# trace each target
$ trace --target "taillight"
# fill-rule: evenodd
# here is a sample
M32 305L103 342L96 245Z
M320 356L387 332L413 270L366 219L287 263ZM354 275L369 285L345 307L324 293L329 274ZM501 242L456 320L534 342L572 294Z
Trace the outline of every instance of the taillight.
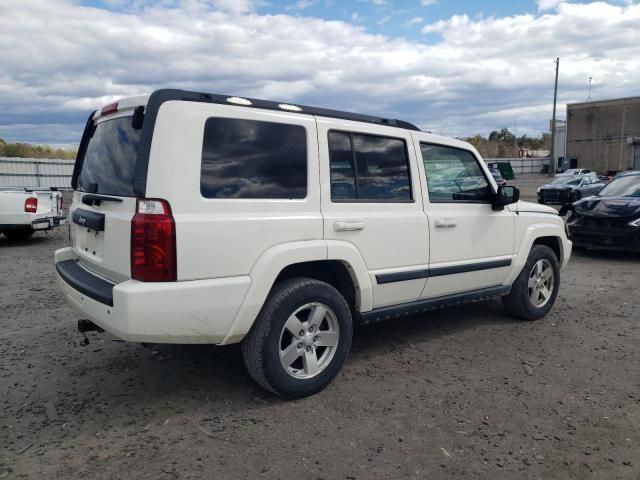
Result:
M169 203L165 200L153 199L138 199L136 211L131 223L131 274L133 279L146 282L175 281L177 277L175 226Z
M107 105L102 108L101 112L101 116L110 115L108 114L116 113L118 110L118 103L116 102L117 103L112 103Z
M24 211L28 213L36 213L37 211L38 201L37 197L30 197L25 200L24 209Z
M59 196L58 199L58 212L62 212L63 208L63 200L62 196Z

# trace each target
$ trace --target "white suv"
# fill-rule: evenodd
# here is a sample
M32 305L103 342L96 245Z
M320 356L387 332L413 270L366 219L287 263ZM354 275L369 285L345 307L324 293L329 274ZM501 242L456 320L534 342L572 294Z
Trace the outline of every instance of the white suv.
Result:
M67 297L91 322L82 321L82 329L99 328L132 342L232 344L241 341L244 359L251 376L264 387L285 397L301 397L320 391L335 377L348 355L354 324L393 319L461 303L502 297L508 312L525 319L539 319L551 309L559 289L561 267L567 263L572 249L560 217L549 207L518 201L518 189L498 186L477 151L467 143L422 132L410 123L318 108L175 90L160 90L147 97L127 98L91 114L83 135L73 177L74 196L70 211L72 246L56 251L55 261L60 284Z

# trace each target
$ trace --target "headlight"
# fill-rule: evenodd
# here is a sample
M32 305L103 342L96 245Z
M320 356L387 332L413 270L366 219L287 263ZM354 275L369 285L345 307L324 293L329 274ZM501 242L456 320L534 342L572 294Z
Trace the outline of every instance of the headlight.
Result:
M628 226L639 228L640 228L640 217L628 223Z

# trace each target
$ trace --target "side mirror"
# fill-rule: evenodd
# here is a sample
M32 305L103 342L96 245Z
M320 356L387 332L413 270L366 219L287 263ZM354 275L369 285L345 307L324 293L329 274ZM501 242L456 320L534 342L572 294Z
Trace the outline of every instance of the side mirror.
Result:
M520 195L519 189L513 186L505 185L499 186L493 201L493 210L502 210L507 205L515 203L519 201Z

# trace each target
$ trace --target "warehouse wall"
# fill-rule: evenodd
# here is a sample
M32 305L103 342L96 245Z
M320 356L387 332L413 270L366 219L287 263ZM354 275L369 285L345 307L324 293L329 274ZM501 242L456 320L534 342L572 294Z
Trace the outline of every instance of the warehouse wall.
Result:
M577 168L588 168L603 173L611 171L620 171L633 168L634 146L627 141L629 137L640 137L640 97L573 104L567 105L567 161L577 158Z

